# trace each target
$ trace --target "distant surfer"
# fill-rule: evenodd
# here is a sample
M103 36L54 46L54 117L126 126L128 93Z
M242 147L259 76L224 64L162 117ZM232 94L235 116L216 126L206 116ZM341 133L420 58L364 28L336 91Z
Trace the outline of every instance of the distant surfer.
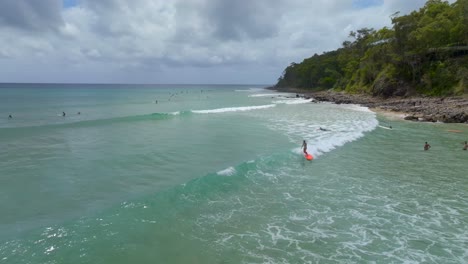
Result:
M62 116L65 117L66 115L66 113L64 112L62 112Z
M424 149L426 151L430 149L431 147L432 146L427 143L429 142L425 142Z
M464 151L468 150L468 142L466 141L465 140L463 150L466 150Z
M308 155L307 150L307 144L306 140L303 140L302 146L301 146L303 149L304 154Z
M12 115L10 114L8 117L8 119L12 119Z
M330 130L320 127L319 126L319 130L324 131L330 131Z
M80 115L82 113L79 112L76 114Z

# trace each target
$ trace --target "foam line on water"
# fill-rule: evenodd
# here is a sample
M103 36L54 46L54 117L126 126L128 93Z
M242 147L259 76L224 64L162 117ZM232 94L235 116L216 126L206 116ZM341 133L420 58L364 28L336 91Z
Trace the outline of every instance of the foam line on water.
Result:
M274 101L271 103L278 104L289 104L287 105L302 104L309 103L313 101L313 99L308 99L298 98L300 99L296 99L282 100Z
M232 167L229 167L223 170L217 172L218 175L223 176L231 176L235 174L236 173L236 169L235 168L231 166Z
M333 150L348 143L356 140L364 136L364 133L372 130L376 128L378 123L376 120L370 120L367 122L357 122L351 126L353 130L343 131L332 131L327 134L320 135L327 132L318 131L304 136L308 143L308 152L316 157ZM295 148L294 152L298 153L302 153L301 148Z
M239 107L231 107L214 109L204 110L191 110L191 112L199 114L206 114L219 113L232 112L247 111L263 109L271 108L277 106L274 104L270 104L268 105L251 106Z
M373 113L369 108L364 106L352 104L344 104L339 106L344 109L349 109L349 110L365 112Z
M302 155L302 150L300 146L303 140L307 140L309 153L316 157L333 150L345 144L356 140L364 136L365 133L374 130L378 125L378 121L375 114L366 107L355 105L315 104L301 104L303 105L291 106L295 108L287 113L287 109L271 117L269 127L275 130L284 132L291 142L298 145L291 150L293 153Z
M254 94L247 96L250 97L277 97L286 96L290 94L273 93L263 93L261 94Z
M262 88L248 88L250 89L235 90L235 92L260 92L266 89Z

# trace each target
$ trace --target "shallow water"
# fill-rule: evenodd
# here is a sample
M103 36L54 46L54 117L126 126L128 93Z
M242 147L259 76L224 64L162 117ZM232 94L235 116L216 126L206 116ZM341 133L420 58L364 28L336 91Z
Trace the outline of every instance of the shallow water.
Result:
M413 123L386 119L358 106L321 103L315 104L288 94L279 94L249 86L82 86L50 87L49 86L1 88L0 114L6 117L12 112L14 118L0 120L0 259L6 263L348 263L464 263L468 258L468 201L467 152L460 150L468 132L467 125ZM299 148L305 138L315 159L311 162L305 160ZM429 152L421 150L425 140L433 146ZM463 133L450 133L449 129L458 129ZM377 126L393 126L391 131ZM67 117L59 116L63 110Z

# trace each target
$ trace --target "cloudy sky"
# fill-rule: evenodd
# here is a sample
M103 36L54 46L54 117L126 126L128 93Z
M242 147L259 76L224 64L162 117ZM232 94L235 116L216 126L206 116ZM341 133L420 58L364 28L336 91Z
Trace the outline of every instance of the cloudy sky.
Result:
M299 62L315 53L320 53L338 48L347 37L350 31L365 27L379 28L391 25L390 16L397 11L407 13L423 6L426 0L0 0L0 82L68 82L91 83L193 83L274 84L286 66L293 62Z

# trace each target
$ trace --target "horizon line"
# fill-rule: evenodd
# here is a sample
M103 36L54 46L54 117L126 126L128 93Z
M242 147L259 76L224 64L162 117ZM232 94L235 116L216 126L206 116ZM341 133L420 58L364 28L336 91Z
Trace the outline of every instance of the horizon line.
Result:
M0 82L0 85L5 84L50 84L54 85L58 84L79 85L252 85L271 86L275 84L246 83L244 84L238 83L116 83L108 82L110 83L102 82L95 82L97 83L89 82Z

